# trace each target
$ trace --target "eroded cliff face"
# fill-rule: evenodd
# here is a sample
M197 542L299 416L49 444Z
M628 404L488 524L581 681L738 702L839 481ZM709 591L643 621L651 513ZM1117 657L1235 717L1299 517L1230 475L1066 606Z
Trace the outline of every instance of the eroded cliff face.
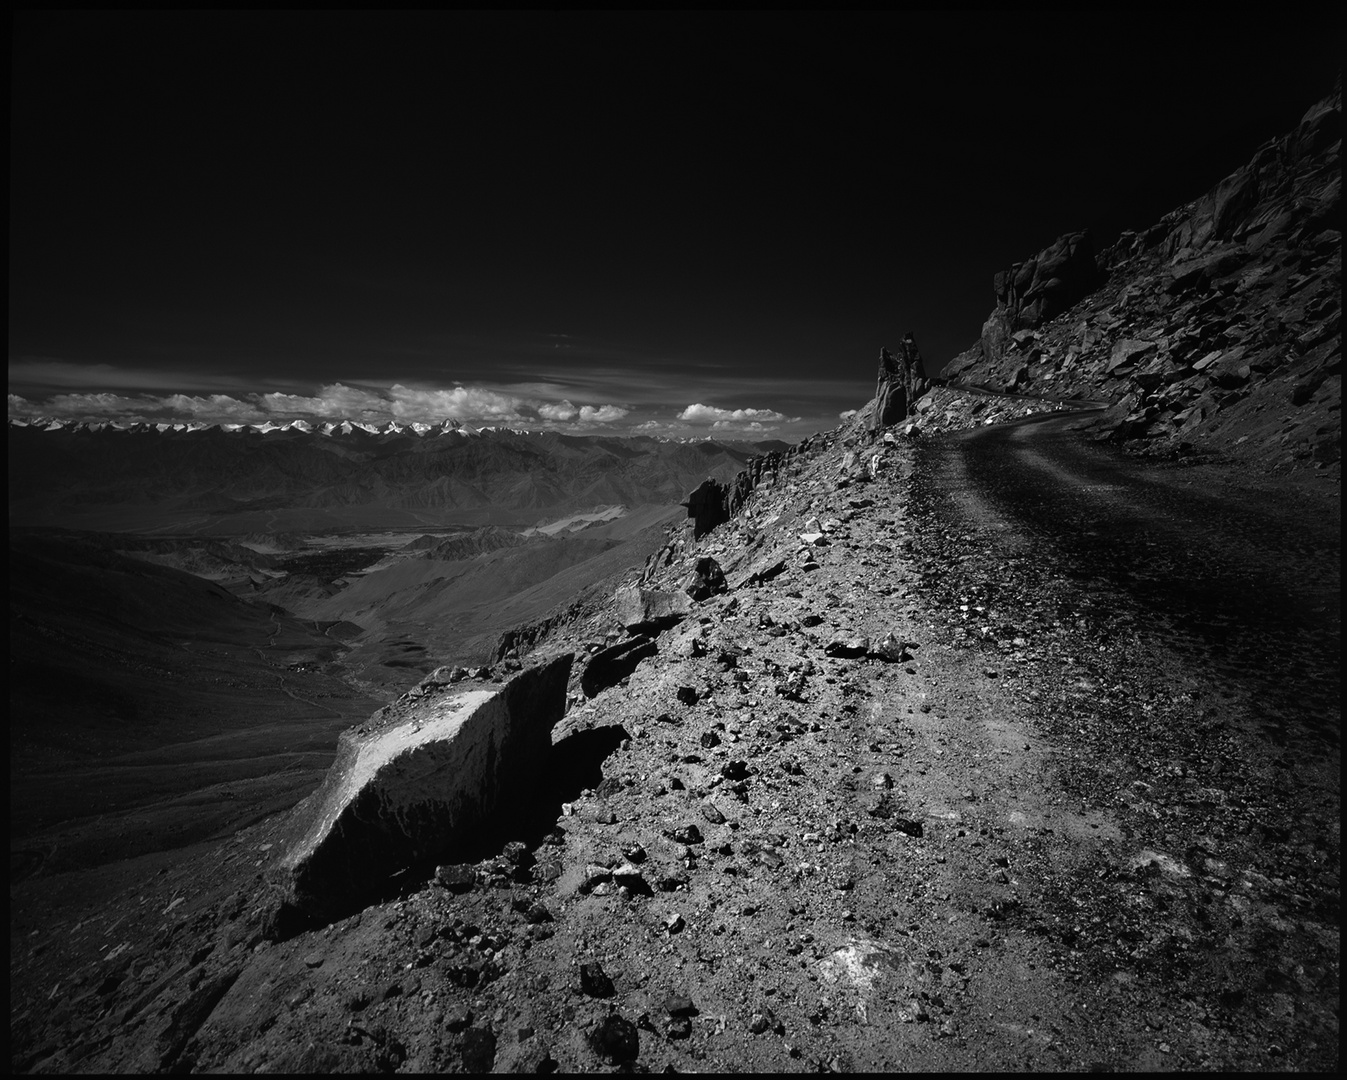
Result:
M997 304L977 345L947 364L941 375L956 383L1024 393L1098 400L1111 406L1100 422L1100 434L1167 455L1217 453L1256 462L1276 472L1310 468L1337 474L1340 467L1341 331L1341 88L1309 109L1295 130L1262 146L1250 162L1204 194L1143 231L1126 233L1091 260L1085 233L1065 235L1038 256L994 277Z

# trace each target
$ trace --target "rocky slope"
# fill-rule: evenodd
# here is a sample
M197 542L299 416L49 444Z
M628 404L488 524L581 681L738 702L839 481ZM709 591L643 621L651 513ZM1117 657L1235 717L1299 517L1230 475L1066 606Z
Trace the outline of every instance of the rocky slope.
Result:
M1069 234L1035 257L995 276L996 305L977 345L947 364L941 375L952 382L1028 393L1105 400L1111 407L1099 426L1102 434L1156 454L1222 454L1281 474L1308 469L1339 475L1341 422L1341 87L1309 110L1295 130L1260 147L1252 160L1206 193L1139 233L1127 233L1095 257L1087 234Z
M1334 1067L1337 1059L1337 809L1282 790L1268 769L1192 745L1201 705L1146 683L1151 666L1101 648L1098 625L1037 614L1070 598L1038 594L998 615L1022 637L979 639L940 584L950 572L1001 579L1005 569L977 547L953 553L914 516L911 439L842 431L824 434L753 484L732 517L697 539L690 521L646 568L650 619L614 598L559 618L532 638L533 651L475 673L441 671L382 713L378 722L418 725L446 694L497 687L515 671L567 652L575 657L568 712L553 733L552 765L509 837L484 835L433 873L414 867L387 880L382 900L327 925L282 926L269 891L292 835L286 818L272 818L178 858L151 857L77 876L33 877L12 888L11 1040L16 1071L315 1071L766 1070L941 1069ZM1100 684L1159 709L1135 745L1091 724ZM1274 804L1296 821L1304 845L1271 844L1256 824ZM980 423L979 396L940 389L943 422ZM1212 782L1225 793L1202 824L1186 816ZM1332 799L1332 778L1299 789Z

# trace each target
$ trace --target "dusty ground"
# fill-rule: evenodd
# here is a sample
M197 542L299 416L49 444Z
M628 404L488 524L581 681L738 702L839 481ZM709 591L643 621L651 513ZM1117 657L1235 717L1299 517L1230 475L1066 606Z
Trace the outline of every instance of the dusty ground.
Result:
M628 680L576 705L556 733L559 782L539 803L556 815L520 846L486 854L454 889L409 880L400 895L335 925L273 943L262 936L258 884L276 850L276 819L196 849L78 873L32 877L11 888L11 1044L15 1071L731 1070L1336 1068L1338 1055L1339 851L1336 750L1301 792L1267 749L1203 716L1198 688L1178 686L1144 644L1101 649L1118 631L1106 618L1064 618L1049 575L1012 567L986 538L936 526L913 501L913 447L891 444L874 479L863 479L865 455L840 484L843 445L826 446L751 499L744 513L683 553L716 556L733 582L751 569L781 572L707 601ZM1016 633L983 634L976 589L1026 576L1022 608L1001 588L997 624ZM597 619L544 645L601 643L609 627ZM875 649L891 634L888 658L847 655L863 635Z

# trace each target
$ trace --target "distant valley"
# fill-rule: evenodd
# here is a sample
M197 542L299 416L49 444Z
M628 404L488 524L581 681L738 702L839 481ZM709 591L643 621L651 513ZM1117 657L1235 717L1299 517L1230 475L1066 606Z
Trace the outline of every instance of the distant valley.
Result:
M750 458L785 444L708 441L685 443L648 438L584 437L494 429L435 428L422 433L410 428L372 430L350 425L325 433L296 426L244 428L79 424L42 419L8 424L10 523L91 530L211 536L341 533L490 525L535 526L605 506L675 505L707 476L732 477Z
M648 439L586 439L505 431L411 430L196 429L11 422L10 430L12 811L20 876L46 861L84 865L193 841L287 806L309 790L330 762L336 733L446 664L478 665L494 661L504 632L603 593L613 576L637 572L685 512L679 501L709 475L728 480L752 457L779 444L674 443Z

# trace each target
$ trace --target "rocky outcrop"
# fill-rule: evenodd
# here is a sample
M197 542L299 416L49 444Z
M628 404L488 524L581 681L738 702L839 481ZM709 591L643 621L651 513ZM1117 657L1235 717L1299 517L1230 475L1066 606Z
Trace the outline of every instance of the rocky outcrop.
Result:
M877 431L901 422L912 412L917 400L930 387L923 370L922 361L913 334L909 331L904 337L897 355L890 353L885 347L880 350L878 378L873 413L873 429Z
M1088 230L1065 234L1032 258L993 275L993 284L996 306L984 324L978 345L962 354L944 368L941 374L948 379L963 376L976 366L994 365L1020 350L1032 336L1029 332L1064 312L1099 285L1102 276L1097 268L1091 236ZM1021 380L1013 377L1010 386Z
M996 305L978 344L947 365L941 375L960 383L1061 399L1086 398L1110 405L1100 420L1100 436L1131 443L1151 452L1179 456L1214 452L1248 459L1277 470L1337 468L1340 462L1341 314L1341 88L1309 109L1295 130L1260 147L1248 164L1146 230L1125 233L1097 256L1100 272L1092 280L1084 261L1084 234L1070 234L1038 256L995 278Z
M691 492L681 504L686 507L692 527L692 540L698 539L736 514L758 487L775 483L779 476L798 466L800 458L814 453L830 444L836 432L814 434L783 451L775 451L752 458L728 485L710 477ZM669 559L670 551L667 547L656 554L647 562L645 577Z
M319 789L295 809L287 833L287 847L275 877L286 904L311 920L328 921L357 909L388 887L390 876L410 867L451 861L456 850L482 831L498 829L528 801L550 753L552 728L564 714L572 656L568 653L519 673L502 687L456 684L402 712L386 710L340 736L336 759Z
M1034 257L994 276L993 283L998 310L1006 315L1011 330L1033 329L1063 312L1097 285L1099 278L1092 239L1088 229L1063 235Z

